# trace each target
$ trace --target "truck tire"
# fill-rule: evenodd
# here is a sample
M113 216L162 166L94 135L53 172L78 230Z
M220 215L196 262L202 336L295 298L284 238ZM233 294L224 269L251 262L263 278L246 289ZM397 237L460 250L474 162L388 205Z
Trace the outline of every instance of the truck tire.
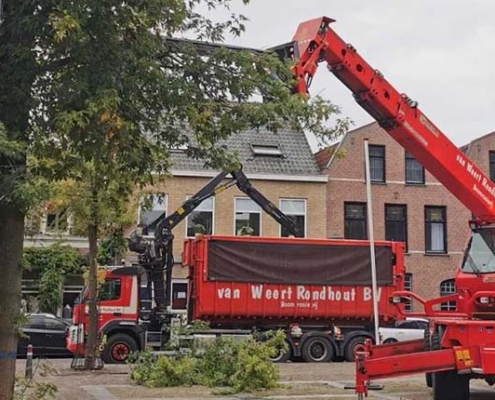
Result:
M346 345L344 352L344 357L346 361L353 362L355 361L355 356L360 347L364 346L365 341L369 338L367 337L361 336L357 336L359 337L352 338Z
M459 375L456 370L449 370L447 371L437 372L432 374L433 400L469 400L470 393L469 386L469 375Z
M304 361L309 362L328 362L332 360L334 356L334 349L332 343L327 339L321 336L314 336L306 339L303 344L301 353Z
M102 353L102 357L104 362L108 364L121 364L126 362L128 358L131 353L138 350L138 346L134 338L126 334L121 333L117 333L109 337L106 345Z
M424 337L425 351L430 351L432 350L431 341L431 336L429 328L427 328L424 333ZM432 388L432 373L426 373L425 376L426 385L428 388ZM437 336L438 345L439 347L438 333Z

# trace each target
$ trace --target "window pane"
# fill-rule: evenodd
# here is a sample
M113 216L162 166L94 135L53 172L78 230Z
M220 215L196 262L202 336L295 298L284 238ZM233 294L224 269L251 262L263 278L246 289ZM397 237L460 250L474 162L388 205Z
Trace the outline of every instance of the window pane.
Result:
M235 201L235 208L236 212L256 212L260 213L261 211L260 207L252 200L247 198L236 198Z
M26 327L33 329L46 329L46 325L45 320L43 317L39 316L29 317L29 321Z
M426 218L425 225L426 247L426 251L446 253L446 238L446 216L445 207L427 207L425 209Z
M406 164L406 183L425 183L425 177L424 168L410 153L406 152L405 154Z
M413 277L412 273L406 273L405 276L404 289L407 291L413 291ZM411 301L407 301L409 302L405 303L405 311L409 311L408 312L412 311L412 303Z
M385 147L383 146L370 145L369 148L370 177L371 181L380 182L385 182Z
M154 224L161 216L165 215L167 207L167 200L166 196L160 196L153 194L148 197L152 201L151 208L146 210L142 207L140 214L140 223L143 223L152 229L154 228Z
M407 248L407 231L406 210L406 206L400 205L385 205L385 240L405 242L406 244L406 250Z
M366 209L366 203L345 203L345 210L344 233L344 237L348 239L367 239L367 232Z
M260 213L236 213L235 228L235 235L241 235L243 231L243 227L248 227L252 229L251 236L260 236Z
M281 211L285 213L286 214L305 214L306 210L305 204L305 200L281 200Z
M449 279L442 282L441 281L440 288L440 295L443 296L451 295L456 293L455 279ZM441 303L441 310L444 311L455 311L456 309L456 302L454 301L450 301L452 302Z
M64 331L66 327L66 325L62 322L58 320L51 318L47 318L45 321L47 330L60 331Z
M194 211L187 217L187 237L195 237L196 232L203 233L209 235L213 233L213 212L209 211Z
M195 211L213 211L213 205L214 199L213 197L209 197L201 202L195 209ZM192 196L188 196L189 199Z
M107 279L100 289L99 294L99 300L116 300L120 298L121 294L121 279Z
M280 201L280 208L282 212L292 219L298 228L299 232L301 232L303 238L305 235L305 230L306 208L306 201L302 199L284 199ZM281 227L281 237L287 237L291 234L283 227Z
M53 214L48 214L47 219L46 228L47 232L67 232L68 228L68 213L66 210L64 211Z
M366 216L366 209L364 204L346 204L345 207L345 214L346 218L359 219L364 219Z

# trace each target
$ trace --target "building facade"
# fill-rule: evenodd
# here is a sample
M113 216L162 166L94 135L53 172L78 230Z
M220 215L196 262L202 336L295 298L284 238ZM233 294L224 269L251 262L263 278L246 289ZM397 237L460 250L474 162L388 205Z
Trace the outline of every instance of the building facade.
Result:
M375 239L402 241L406 242L406 287L414 291L424 298L431 298L447 294L455 290L453 278L461 260L469 230L468 223L470 212L444 187L375 122L350 132L336 145L317 154L317 160L329 178L327 189L327 236L334 237L368 239L367 196L366 191L364 141L368 138L369 150L374 232ZM483 146L476 141L465 149L467 153L486 172L489 168L486 138L481 138ZM495 150L495 140L491 138L492 146ZM445 308L453 306L445 303Z
M303 132L288 130L276 133L263 130L241 132L223 143L230 151L238 153L244 172L252 184L267 198L286 214L294 218L305 237L326 237L326 185L328 178L320 169ZM199 224L206 234L238 235L248 226L254 236L277 237L288 236L277 222L264 212L258 205L235 186L215 196L205 200L183 221L173 229L174 238L174 259L176 263L173 273L171 308L178 310L185 308L187 270L181 267L182 252L184 239L194 237ZM185 150L173 150L172 155L172 166L171 175L148 191L153 200L153 208L140 210L136 220L152 226L154 221L162 215L169 215L179 208L186 199L193 195L220 172L206 167L203 162L188 157Z

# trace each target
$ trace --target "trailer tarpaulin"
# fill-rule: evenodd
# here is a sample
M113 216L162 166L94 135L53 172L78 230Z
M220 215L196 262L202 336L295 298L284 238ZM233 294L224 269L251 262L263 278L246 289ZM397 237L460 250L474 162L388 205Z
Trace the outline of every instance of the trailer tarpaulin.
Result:
M289 284L324 285L358 285L367 286L371 285L371 264L369 245L358 246L334 245L329 246L313 244L236 242L232 241L213 240L208 242L208 281L222 281ZM393 253L391 248L387 246L376 246L376 257L377 281L378 285L390 285L393 281Z

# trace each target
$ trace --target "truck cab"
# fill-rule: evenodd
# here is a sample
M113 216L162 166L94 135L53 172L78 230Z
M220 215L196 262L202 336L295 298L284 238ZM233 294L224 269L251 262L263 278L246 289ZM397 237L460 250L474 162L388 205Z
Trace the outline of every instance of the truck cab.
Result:
M101 355L104 362L109 363L123 363L133 351L143 350L145 341L145 325L139 324L140 318L149 319L149 311L151 307L151 299L147 296L143 296L140 285L142 270L138 267L107 267L105 274L105 281L100 287L97 300L98 306L98 331L104 338L105 345ZM84 355L85 339L89 322L89 315L88 304L89 292L87 286L82 290L80 302L74 306L73 324L69 329L67 340L67 348L78 357Z

